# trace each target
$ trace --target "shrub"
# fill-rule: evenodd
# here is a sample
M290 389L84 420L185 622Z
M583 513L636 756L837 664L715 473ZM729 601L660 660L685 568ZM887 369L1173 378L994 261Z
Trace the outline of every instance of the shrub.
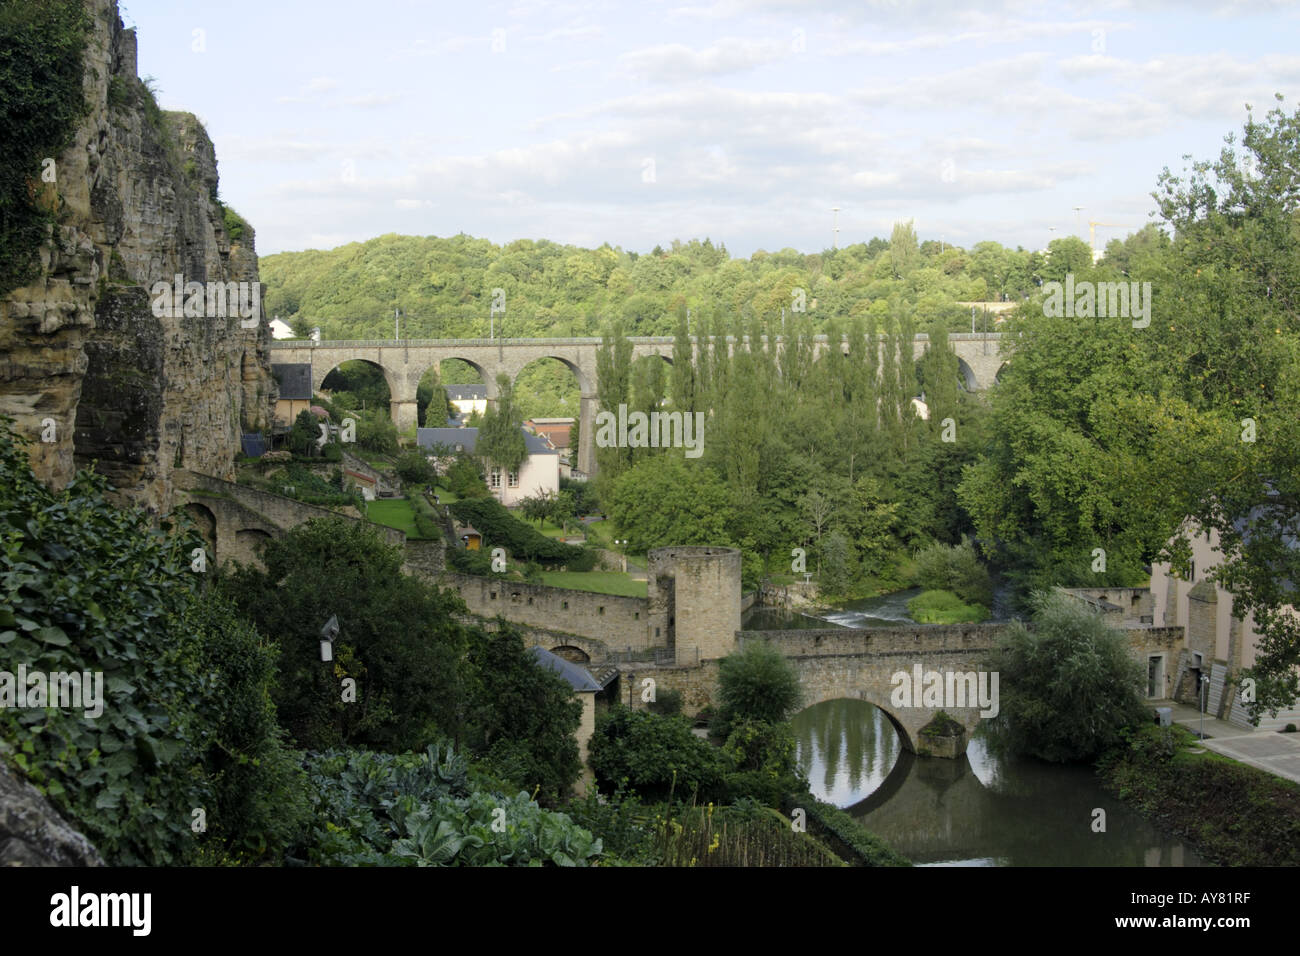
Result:
M489 497L456 501L450 505L451 511L461 523L471 525L483 535L485 544L491 547L504 547L513 559L536 562L547 567L567 566L572 570L589 570L594 565L595 553L587 549L565 544L542 534L535 528L517 519L495 499Z
M931 590L925 591L909 600L907 605L910 614L917 622L929 624L950 624L982 621L990 616L988 609L980 605L963 603L961 598L949 591Z
M990 607L993 598L992 582L987 569L980 561L971 542L964 538L961 544L951 546L936 542L917 553L912 578L914 584L927 590L952 592L964 602Z
M781 723L795 712L801 699L799 678L793 667L771 643L750 641L740 650L722 659L719 666L719 714L725 732L730 732L731 727L744 720L754 720L774 724Z
M395 474L404 484L421 488L433 484L436 479L436 472L423 451L413 450L405 453L399 457L395 466Z
M335 750L307 755L307 766L312 786L316 825L310 840L299 849L299 858L316 865L335 866L376 865L438 866L537 865L584 866L599 857L602 842L565 815L544 810L523 792L512 797L475 787L473 768L451 748L433 744L423 752L396 755L363 751ZM497 826L503 812L507 827Z
M524 644L519 631L501 621L497 630L482 636L471 645L469 657L473 670L472 690L468 696L468 736L472 748L506 779L526 789L540 788L544 803L558 802L582 770L574 735L581 721L582 705L573 696L571 687L558 673L540 664Z
M333 518L309 520L266 544L262 554L265 570L247 566L221 577L222 587L262 632L278 636L280 678L275 697L282 722L304 750L348 744L395 750L422 748L439 729L453 735L459 728L463 673L462 657L469 635L453 616L465 607L453 594L429 587L403 572L404 552L386 543L375 525ZM331 614L336 614L341 628L331 666L319 661L319 630ZM345 676L356 680L356 702L343 703L338 685Z
M589 751L589 765L604 790L611 791L622 783L648 800L691 799L702 801L724 796L723 776L730 768L723 754L716 748L693 734L688 721L681 717L664 717L645 711L635 711L623 706L617 706L598 718Z
M675 716L681 713L683 705L683 695L678 691L669 689L656 690L655 700L648 703L648 709L653 712L662 716Z
M268 701L271 672L267 642L220 601L199 596L201 575L191 571L191 554L202 539L152 528L143 509L118 510L106 501L107 480L90 472L79 472L66 490L55 493L36 481L6 422L0 424L0 643L4 661L44 672L98 672L102 678L101 715L88 717L84 708L0 708L0 749L93 843L112 865L164 865L188 862L195 847L191 810L207 808L212 840L237 852L271 850L288 837L300 818L293 771L288 767Z
M1142 671L1129 656L1127 637L1077 602L1057 592L1036 592L1030 600L1034 611L1031 627L1016 620L1000 637L992 665L1000 675L1000 714L996 719L1011 748L1053 762L1081 761L1092 758L1118 743L1122 728L1144 721L1145 709L1141 693Z

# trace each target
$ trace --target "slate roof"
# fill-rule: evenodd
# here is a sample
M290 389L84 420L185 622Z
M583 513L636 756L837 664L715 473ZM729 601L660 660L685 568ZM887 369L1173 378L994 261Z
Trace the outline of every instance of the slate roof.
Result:
M459 400L467 401L476 400L485 400L487 396L487 387L483 385L445 385L445 389L449 398L454 401Z
M454 450L459 445L463 446L465 454L474 454L479 430L473 427L461 428L442 427L444 428L417 428L417 444L421 447L427 448L439 443L443 444ZM554 455L559 454L542 437L523 431L525 442L529 455Z
M292 364L272 364L271 368L273 375L279 383L279 398L287 400L308 400L312 399L311 380L312 363L294 363Z
M555 671L568 682L575 692L599 692L603 687L594 679L589 671L580 665L568 661L551 652L535 645L529 649L539 665Z

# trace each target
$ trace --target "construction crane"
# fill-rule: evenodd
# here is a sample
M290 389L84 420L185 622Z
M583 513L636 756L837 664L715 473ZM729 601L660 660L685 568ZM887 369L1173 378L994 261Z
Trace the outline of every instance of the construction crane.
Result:
M1109 227L1128 228L1126 224L1119 224L1096 221L1089 221L1090 239L1090 246L1094 263L1098 260L1098 254L1095 239L1095 230L1097 226Z

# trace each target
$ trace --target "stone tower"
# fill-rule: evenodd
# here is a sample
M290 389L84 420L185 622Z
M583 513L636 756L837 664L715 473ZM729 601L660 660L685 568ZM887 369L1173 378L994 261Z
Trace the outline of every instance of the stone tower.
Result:
M678 546L651 550L648 555L647 574L650 626L657 631L669 650L675 651L675 664L686 665L726 656L735 649L735 634L741 623L741 552L731 548L706 546Z

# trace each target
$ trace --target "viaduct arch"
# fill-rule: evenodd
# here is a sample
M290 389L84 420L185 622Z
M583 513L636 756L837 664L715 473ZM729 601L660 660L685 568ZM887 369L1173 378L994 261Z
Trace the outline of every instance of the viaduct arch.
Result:
M417 420L417 388L426 371L448 359L460 359L479 371L486 386L488 402L496 400L496 377L504 372L513 382L527 365L541 358L560 360L575 375L580 389L578 469L588 474L595 473L594 423L597 406L596 356L601 344L600 338L567 338L563 339L474 339L294 341L271 341L273 363L310 363L313 391L318 391L329 372L346 361L362 360L381 368L389 388L391 417L399 432L413 427ZM992 387L1006 359L1001 353L1002 333L950 333L949 340L968 390L977 391ZM655 354L671 365L674 341L672 337L629 337L633 360ZM920 333L914 339L913 356L918 359L928 346L928 336ZM815 349L818 355L826 348L826 336L816 336Z

